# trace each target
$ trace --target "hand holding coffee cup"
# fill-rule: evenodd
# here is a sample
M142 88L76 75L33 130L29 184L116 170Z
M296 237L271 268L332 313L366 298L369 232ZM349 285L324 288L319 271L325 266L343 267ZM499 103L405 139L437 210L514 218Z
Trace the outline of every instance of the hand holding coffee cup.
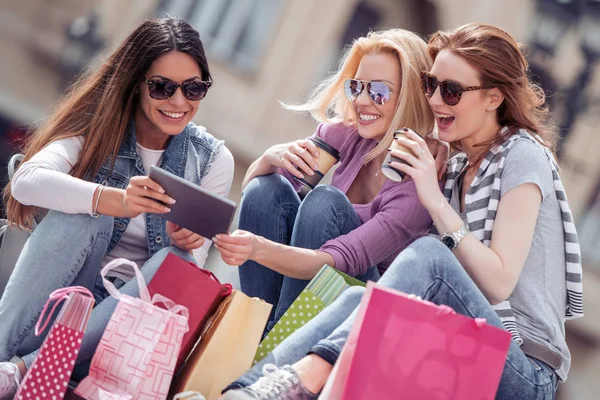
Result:
M314 170L314 174L300 178L295 175L296 179L308 188L312 190L320 181L324 176L340 159L339 151L318 137L312 137L308 139L319 148L318 156L316 162L316 167Z
M427 142L435 139L425 139L415 132L404 127L401 131L402 135L397 135L393 141L409 151L396 150L398 148L391 148L388 150L390 155L400 159L401 162L390 160L389 166L402 173L410 176L415 185L419 200L426 209L431 212L439 207L440 203L447 204L440 188L440 181L438 178L440 172L447 160L447 147L443 145L436 148L436 156L440 157L437 161L434 157Z
M407 127L394 132L394 138L383 163L382 168L382 173L389 179L396 182L400 182L404 179L405 173L399 169L394 167L391 163L398 163L410 166L411 164L402 158L400 158L398 152L402 152L412 154L412 156L417 158L425 152L423 148L415 149L416 153L403 143L402 139L406 139L408 130ZM421 139L423 137L414 131Z
M314 175L314 170L318 169L317 161L319 156L319 148L311 141L307 139L303 140L298 140L293 142L280 144L273 146L266 151L263 157L267 164L273 167L285 169L297 178L302 179L306 175Z

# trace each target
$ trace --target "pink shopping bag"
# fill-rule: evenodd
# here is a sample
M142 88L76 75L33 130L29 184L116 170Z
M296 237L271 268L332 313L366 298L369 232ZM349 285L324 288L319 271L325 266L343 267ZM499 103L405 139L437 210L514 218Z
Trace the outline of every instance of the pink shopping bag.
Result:
M171 252L166 257L158 270L148 285L150 295L158 293L188 308L189 316L188 322L189 330L184 336L175 371L181 367L197 341L204 324L215 311L223 299L232 293L232 288L230 284L221 284L217 278L212 272L199 268L193 263L186 261ZM186 283L182 287L182 282Z
M78 386L75 391L77 395L92 400L119 400L130 399L151 400L166 399L184 334L188 331L188 310L159 294L155 294L151 299L144 279L135 263L124 259L117 259L106 265L101 272L105 287L111 295L120 300L105 331L92 360L89 374ZM139 287L140 299L122 294L105 277L108 272L123 264L130 265L134 269ZM166 308L157 307L157 303L162 303Z
M64 301L63 306L54 323L48 335L45 339L35 360L25 376L16 395L15 399L63 399L78 355L84 333L94 302L92 294L85 287L70 287L53 291L44 307L35 329L36 335L40 335L45 329L59 304ZM50 302L54 302L52 309L47 313Z
M480 400L494 399L503 369L511 338L509 332L487 324L484 319L473 319L456 313L449 307L436 305L379 285L369 282L349 338L320 398L331 400L341 399L348 400L368 399L455 400L461 399Z

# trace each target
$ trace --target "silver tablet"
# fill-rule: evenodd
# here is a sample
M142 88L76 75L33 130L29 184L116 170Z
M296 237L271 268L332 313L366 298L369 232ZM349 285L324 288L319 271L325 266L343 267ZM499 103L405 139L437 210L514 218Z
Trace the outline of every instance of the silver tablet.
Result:
M175 199L176 203L172 205L166 205L172 210L168 213L158 214L165 219L202 236L210 240L217 234L228 233L236 208L236 203L222 196L212 193L201 187L156 166L151 166L149 177L163 188L167 195Z

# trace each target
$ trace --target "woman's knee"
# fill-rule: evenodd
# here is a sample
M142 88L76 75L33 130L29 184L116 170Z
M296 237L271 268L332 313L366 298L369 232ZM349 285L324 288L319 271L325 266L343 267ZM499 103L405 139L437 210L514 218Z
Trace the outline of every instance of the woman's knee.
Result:
M269 208L268 206L274 204L285 203L290 198L297 197L296 191L288 180L280 174L270 174L256 177L249 182L243 191L240 207L240 212L248 211L256 207L262 209Z
M394 275L422 277L437 273L440 270L448 270L459 266L458 261L450 250L436 238L432 236L425 236L414 241L397 256L383 276L386 280L393 279Z
M365 288L361 286L351 286L342 292L340 296L336 301L342 304L346 307L357 307L359 304L365 291Z
M434 259L441 257L446 257L453 254L451 252L440 240L433 236L424 236L412 242L406 249L410 249L423 257Z
M83 238L87 236L94 236L100 235L110 240L113 230L114 222L114 218L110 216L102 215L97 218L92 217L86 214L68 214L52 210L47 214L34 231L46 238L51 237L55 237L60 240L70 237Z
M338 189L330 185L318 185L308 193L302 202L299 212L303 214L303 218L311 219L311 216L321 219L322 218L328 219L328 217L333 217L341 209L350 209L353 207L345 195L345 194Z

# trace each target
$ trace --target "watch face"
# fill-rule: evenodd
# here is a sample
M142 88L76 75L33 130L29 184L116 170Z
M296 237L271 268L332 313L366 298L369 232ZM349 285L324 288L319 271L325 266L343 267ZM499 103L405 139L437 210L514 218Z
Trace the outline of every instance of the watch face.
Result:
M442 243L446 245L449 249L454 249L455 247L455 241L453 237L449 235L446 235L441 238Z

